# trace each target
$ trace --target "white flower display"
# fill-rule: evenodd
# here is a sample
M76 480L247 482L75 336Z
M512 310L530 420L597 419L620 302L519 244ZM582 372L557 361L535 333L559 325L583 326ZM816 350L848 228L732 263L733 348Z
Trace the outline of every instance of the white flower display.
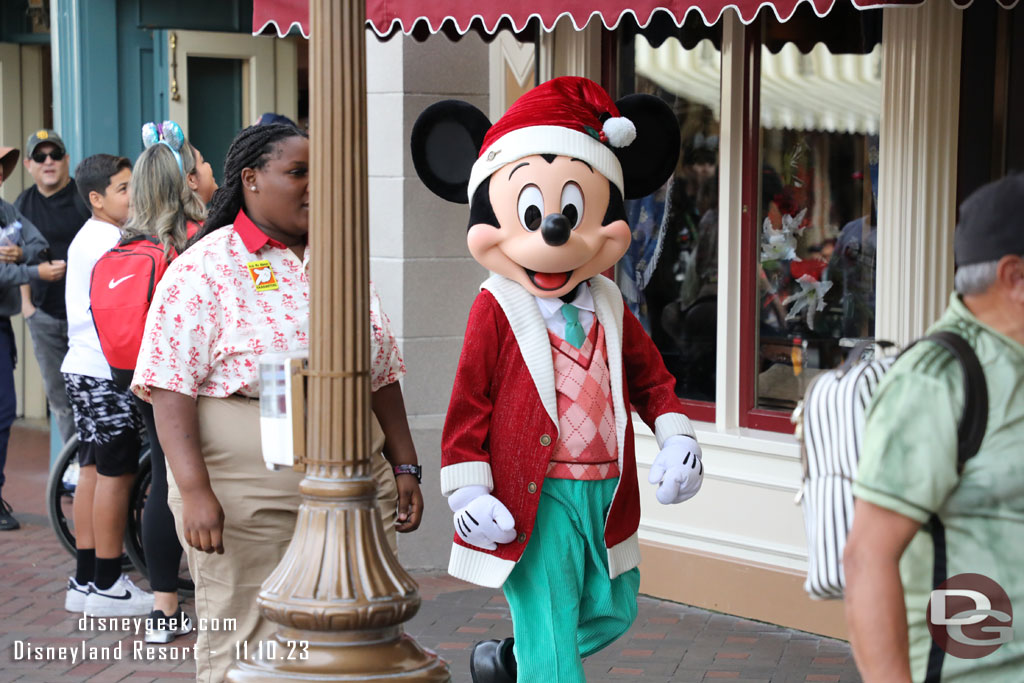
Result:
M781 229L775 230L769 218L765 218L763 225L761 262L785 260L794 261L800 261L796 254L797 236L801 230L800 226L808 209L805 208L795 215L783 215Z
M800 291L789 296L782 302L783 306L788 306L792 303L792 307L787 315L785 320L793 320L798 318L802 311L806 311L807 327L813 330L815 313L824 309L825 305L824 295L832 288L832 281L819 282L808 274L800 277L797 281L800 286Z

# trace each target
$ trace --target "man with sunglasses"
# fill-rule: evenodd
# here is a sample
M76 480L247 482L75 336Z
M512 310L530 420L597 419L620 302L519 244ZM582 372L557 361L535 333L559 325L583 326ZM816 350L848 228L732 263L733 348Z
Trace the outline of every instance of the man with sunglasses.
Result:
M39 129L28 138L24 166L35 182L16 199L15 206L42 232L50 247L36 262L65 263L69 244L91 214L81 197L74 180L70 176L66 147L58 134L51 129ZM59 369L68 349L67 316L65 306L65 281L62 275L57 281L32 280L22 288L22 311L31 332L35 354L40 367L48 400L64 441L75 433L74 419Z

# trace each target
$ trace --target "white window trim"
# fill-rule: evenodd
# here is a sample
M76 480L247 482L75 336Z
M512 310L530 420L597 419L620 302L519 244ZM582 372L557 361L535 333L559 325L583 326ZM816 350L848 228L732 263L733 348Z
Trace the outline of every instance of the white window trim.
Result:
M746 30L735 11L726 11L723 17L720 126L719 183L719 257L717 338L716 399L715 428L719 433L735 433L739 428L742 407L739 389L742 370L740 358L742 345L740 316L742 296L742 218L751 207L743 206L743 120L744 36Z

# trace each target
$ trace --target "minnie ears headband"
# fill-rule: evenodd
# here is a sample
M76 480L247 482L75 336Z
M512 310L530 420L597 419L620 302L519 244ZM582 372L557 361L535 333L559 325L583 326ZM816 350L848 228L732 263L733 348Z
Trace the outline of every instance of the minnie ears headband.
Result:
M180 150L184 142L184 136L181 128L176 122L168 120L161 123L148 122L142 126L142 138L144 146L147 149L156 144L166 145L173 153L180 170L184 173Z

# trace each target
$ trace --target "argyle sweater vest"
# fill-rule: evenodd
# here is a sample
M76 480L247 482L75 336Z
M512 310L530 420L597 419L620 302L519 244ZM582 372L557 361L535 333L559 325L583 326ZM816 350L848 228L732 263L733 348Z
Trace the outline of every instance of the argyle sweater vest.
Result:
M582 347L578 349L549 331L553 357L559 422L559 437L552 454L546 476L552 478L582 480L600 480L618 477L616 430L611 391L610 375L607 363L604 328L595 320Z

